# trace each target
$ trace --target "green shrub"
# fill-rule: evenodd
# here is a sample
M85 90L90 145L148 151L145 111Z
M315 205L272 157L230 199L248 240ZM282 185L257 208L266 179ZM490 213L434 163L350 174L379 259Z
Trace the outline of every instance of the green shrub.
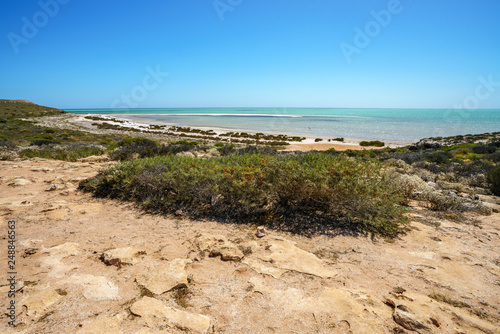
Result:
M490 154L496 152L496 146L494 145L488 145L490 146L484 145L480 145L472 147L472 152L478 154Z
M223 143L217 142L219 143L215 143L214 146L217 147L223 147L224 145L224 143Z
M171 144L178 145L189 145L193 146L198 145L198 142L194 141L189 141L189 142L185 140L182 140L178 141Z
M493 194L500 196L500 166L497 166L497 167L489 171L487 175L487 181Z
M321 138L317 138L316 137L315 142L319 142L324 140Z
M1 138L3 139L0 139L0 149L12 149L16 147L16 144L13 142L9 140L5 139Z
M361 146L381 147L384 147L385 145L385 143L377 140L375 141L362 141L358 144Z
M256 154L247 154L207 159L199 159L179 156L150 158L130 161L101 172L95 177L81 182L80 188L99 196L139 201L146 210L172 213L181 208L193 217L210 217L233 221L262 223L297 232L310 232L343 226L353 230L393 236L401 232L406 221L403 208L398 205L401 199L394 184L387 173L382 172L380 163L352 158L343 155L336 157L325 154L310 154L287 156Z
M335 141L344 142L344 138L343 137L340 137L332 139Z
M35 149L30 148L21 150L19 154L24 157L29 158L37 157L51 159L61 160L74 162L81 158L82 158L94 155L101 155L105 153L105 148L101 146L90 144L78 143L73 144L59 145L48 144Z

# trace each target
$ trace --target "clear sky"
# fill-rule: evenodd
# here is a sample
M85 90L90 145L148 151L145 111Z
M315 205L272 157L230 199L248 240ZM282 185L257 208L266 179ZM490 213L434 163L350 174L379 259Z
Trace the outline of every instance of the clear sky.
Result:
M500 1L496 0L379 0L84 0L4 0L0 6L0 99L27 99L39 104L62 108L159 107L238 107L445 108L464 104L471 108L500 108Z

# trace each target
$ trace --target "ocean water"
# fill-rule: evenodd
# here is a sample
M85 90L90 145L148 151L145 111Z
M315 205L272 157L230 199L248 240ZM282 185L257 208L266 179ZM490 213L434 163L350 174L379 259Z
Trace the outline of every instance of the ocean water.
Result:
M135 116L153 121L188 126L218 127L250 131L270 131L282 133L299 134L306 136L326 136L401 142L415 142L423 138L471 134L477 134L489 132L500 132L500 110L472 110L394 109L344 109L322 108L170 108L161 109L68 109L67 112L103 114L119 116Z

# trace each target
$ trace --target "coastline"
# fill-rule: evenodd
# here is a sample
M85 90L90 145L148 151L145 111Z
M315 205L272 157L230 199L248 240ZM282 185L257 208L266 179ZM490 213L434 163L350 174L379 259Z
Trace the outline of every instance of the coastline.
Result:
M177 124L158 121L143 117L141 117L146 115L127 115L79 113L68 113L65 115L71 115L67 122L89 130L95 127L96 121L86 117L100 118L102 123L107 123L119 127L135 129L139 131L143 131L150 132L151 126L156 127L164 127L165 131L157 129L152 133L161 136L167 129L172 128L191 129L188 131L179 131L178 136L183 137L206 139L208 138L189 131L211 132L215 133L213 140L216 141L226 134L231 133L243 133L252 136L260 133L265 135L276 136L299 137L304 139L300 141L284 140L287 144L283 150L286 151L300 151L323 150L335 149L339 151L350 150L376 149L377 147L366 146L365 148L359 143L367 139L353 138L344 138L344 141L336 141L334 136L314 135L282 131L253 131L227 127L183 126ZM389 141L384 143L386 147L394 148L406 146L412 144L412 142L405 142ZM259 143L265 145L267 141L263 141ZM114 130L105 129L107 133ZM230 138L229 142L233 142Z

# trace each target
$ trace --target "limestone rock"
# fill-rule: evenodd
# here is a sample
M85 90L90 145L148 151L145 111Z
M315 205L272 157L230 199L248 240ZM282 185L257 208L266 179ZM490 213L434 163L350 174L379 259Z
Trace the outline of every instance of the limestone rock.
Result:
M131 306L130 311L134 314L142 317L149 326L155 326L157 327L166 323L170 326L175 327L193 333L202 334L206 334L210 328L211 322L210 318L206 316L192 313L165 306L160 300L148 297L143 297L142 299L136 302Z
M94 319L86 321L83 323L81 328L75 333L80 334L99 334L103 333L110 334L122 334L123 332L119 325L119 321L117 318L103 317L99 317Z
M26 309L26 313L28 316L38 318L42 316L48 308L59 300L62 296L54 289L49 286L45 286L34 290L26 292L26 297L21 301L21 305Z
M195 243L199 250L204 252L208 252L210 257L221 256L221 259L227 261L239 261L243 259L244 255L240 249L234 244L228 241L226 237L219 235L203 234L195 239Z
M136 269L136 281L138 284L143 286L155 294L161 294L163 293L179 287L186 286L188 282L187 280L188 276L186 270L186 265L192 261L189 259L175 259L168 262L157 261L137 264Z
M408 312L402 310L397 307L394 311L393 318L395 322L404 328L413 331L420 333L432 333L429 327L421 321L414 315Z
M19 186L23 186L28 185L34 183L28 179L18 178L13 180L7 185L15 187Z
M83 288L83 294L86 299L98 301L103 300L116 300L120 298L118 288L113 282L109 281L106 277L102 276L86 275L73 275L66 281L69 283L79 285Z
M48 277L62 277L64 273L76 267L75 265L66 265L61 262L61 260L68 257L78 255L78 244L74 243L67 243L49 248L43 248L42 252L50 255L41 259L41 268L48 271Z
M265 249L261 249L254 254L259 260L273 264L271 265L280 269L291 270L324 278L335 277L336 273L326 267L325 263L313 254L297 247L291 242L287 240L274 239L270 241L268 245Z
M49 248L45 248L41 251L44 253L47 253L52 257L59 259L62 259L71 256L76 256L78 253L78 244L76 243L68 243L70 242Z
M119 248L108 250L102 253L101 258L104 263L108 265L113 265L121 267L122 264L131 265L137 263L139 259L140 251L132 247L126 247L124 248Z

